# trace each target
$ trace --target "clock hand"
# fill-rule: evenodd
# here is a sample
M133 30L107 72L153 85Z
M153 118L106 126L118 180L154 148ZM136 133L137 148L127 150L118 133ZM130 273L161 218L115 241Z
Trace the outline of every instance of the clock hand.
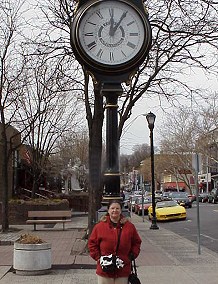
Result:
M111 11L110 26L109 35L112 36L114 35L113 31L114 21L113 15L114 17L113 8Z
M121 21L126 17L127 13L127 11L123 13L120 19L117 24L113 27L112 34L111 33L112 37L115 33L117 29L120 25Z

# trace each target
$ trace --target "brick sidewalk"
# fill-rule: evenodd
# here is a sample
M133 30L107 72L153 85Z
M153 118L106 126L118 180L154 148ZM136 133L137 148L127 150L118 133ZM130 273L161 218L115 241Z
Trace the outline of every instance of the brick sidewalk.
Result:
M29 225L17 226L20 231L16 231L5 234L0 234L1 243L5 245L0 245L0 265L13 265L13 243L21 234L30 233L37 235L44 240L51 243L52 249L52 265L58 267L72 267L73 265L80 266L86 266L95 267L95 261L88 255L86 247L87 242L84 238L87 226L87 215L85 215L75 222L75 217L71 223L67 224L65 232L61 229L60 224L55 225L55 227L51 229L45 229L43 225L39 225L37 231L33 231L33 226ZM142 239L141 253L137 261L138 265L161 265L159 264L169 265L172 260L165 255L157 248L152 246L145 236L140 232ZM136 216L135 216L132 221L137 224L138 223L141 227L141 218ZM148 230L149 223L143 223L143 230L147 228Z
M13 241L21 234L30 232L37 235L44 240L51 243L52 247L52 265L58 267L88 267L95 268L95 261L88 255L86 247L87 242L84 238L86 232L88 220L87 215L79 217L74 217L72 223L67 224L65 232L59 223L53 229L44 228L43 225L38 226L39 230L35 232L33 230L33 226L28 225L20 226L16 226L21 229L21 231L7 234L0 234L0 239L4 242L11 242L11 245L0 245L0 265L6 265L13 266ZM165 266L182 264L182 265L198 263L200 261L206 264L218 262L217 254L204 248L201 256L197 256L197 245L173 233L162 228L158 230L150 230L150 222L146 221L142 223L142 218L134 214L133 213L132 220L135 225L142 239L141 253L137 259L137 266Z
M150 222L146 220L142 223L142 218L133 213L132 220L135 225L142 239L141 253L136 261L138 268L138 273L141 283L156 283L160 282L163 284L185 284L217 284L218 274L218 254L203 247L201 255L197 254L197 244L159 226L159 230L150 230ZM10 269L13 264L13 245L4 245L0 246L0 284L6 284L10 283L19 284L46 284L50 283L55 284L71 284L96 284L96 277L95 272L96 262L90 258L85 248L87 241L83 238L87 223L87 215L80 218L74 218L74 222L64 231L56 225L53 229L43 229L35 233L52 244L52 262L53 264L51 272L45 275L33 276L22 276L15 273ZM33 227L25 227L26 231L33 232ZM0 233L0 240L4 236Z

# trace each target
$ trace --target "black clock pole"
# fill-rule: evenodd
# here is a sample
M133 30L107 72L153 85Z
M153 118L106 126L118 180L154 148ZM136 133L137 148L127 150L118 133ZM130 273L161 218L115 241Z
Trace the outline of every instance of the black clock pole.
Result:
M105 191L103 199L107 201L112 198L116 198L120 199L120 183L119 160L119 151L118 128L118 117L117 113L118 105L118 96L122 94L122 89L121 84L117 83L110 84L104 83L102 90L103 95L106 97L106 169L104 175L104 184L105 186L104 191Z
M118 105L118 98L123 92L122 88L121 83L117 83L115 82L111 83L103 82L101 91L102 95L106 97L106 162L104 176L104 190L102 202L102 207L98 211L98 215L97 220L107 211L106 207L110 200L115 200L122 201L120 194L120 182L119 159L119 150L118 127L118 111L117 113Z

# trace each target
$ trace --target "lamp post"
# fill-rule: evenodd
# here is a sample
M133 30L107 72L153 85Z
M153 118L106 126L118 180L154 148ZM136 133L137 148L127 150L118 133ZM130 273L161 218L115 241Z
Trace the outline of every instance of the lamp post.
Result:
M151 162L151 173L152 181L151 179L152 197L152 223L150 229L159 229L159 227L157 225L156 219L155 202L155 188L154 171L154 151L153 138L153 134L154 124L156 116L151 112L147 114L146 117L150 131L150 144Z

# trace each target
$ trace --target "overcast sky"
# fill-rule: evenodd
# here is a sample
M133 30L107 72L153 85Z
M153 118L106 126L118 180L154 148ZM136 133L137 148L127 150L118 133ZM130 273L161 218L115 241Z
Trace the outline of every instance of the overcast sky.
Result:
M120 145L120 154L131 154L134 146L139 144L150 144L149 131L148 125L146 119L142 114L145 114L151 111L156 115L156 118L154 132L154 145L158 146L160 138L158 134L158 128L160 128L164 117L165 116L165 112L169 113L173 111L176 112L176 109L173 109L170 103L165 99L161 100L161 106L159 98L155 97L152 99L144 99L141 101L136 103L135 107L134 107L132 116L128 123L127 122L128 127L126 126L125 132L122 137ZM187 81L189 80L190 85L200 88L210 90L213 94L218 88L218 77L216 76L208 78L199 69L198 73L188 76ZM181 101L181 104L186 104L188 108L190 104L190 100L183 101L185 100Z

